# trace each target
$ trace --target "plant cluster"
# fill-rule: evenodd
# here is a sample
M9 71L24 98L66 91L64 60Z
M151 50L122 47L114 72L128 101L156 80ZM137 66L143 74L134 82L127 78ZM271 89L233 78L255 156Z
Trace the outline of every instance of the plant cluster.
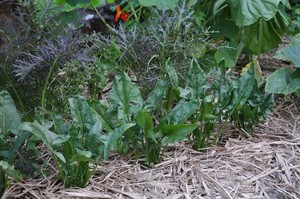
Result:
M76 186L85 187L101 160L108 158L111 149L124 153L132 152L142 163L150 167L161 161L164 152L169 144L185 141L198 150L217 142L225 125L231 125L249 132L271 112L274 104L273 93L286 93L299 92L299 57L293 53L299 51L298 24L292 20L297 18L297 10L291 7L288 1L257 0L244 2L232 0L197 1L193 0L173 1L155 1L135 0L111 1L107 4L99 0L46 0L31 2L26 26L29 30L23 37L30 38L31 42L12 43L10 50L16 48L12 56L1 52L1 81L0 104L0 194L8 185L11 177L21 181L26 170L34 170L30 161L25 169L20 167L15 163L36 157L36 146L41 143L47 148L59 173L59 177L66 187ZM260 88L258 64L252 60L238 78L229 68L234 67L239 53L259 54L275 47L285 32L295 33L294 39L288 47L279 51L276 56L281 59L293 62L296 66L297 70L281 69L270 76L267 80L266 89L269 93L262 92ZM80 29L84 26L81 10L94 10L108 31L86 35ZM117 21L112 26L101 13L98 6L108 8L112 13L119 4L125 9L116 11L129 13L127 22ZM25 116L28 109L35 109L35 115L30 120ZM273 80L278 79L286 83L284 89ZM133 72L138 81L133 80L125 71ZM112 85L110 89L103 90L108 84ZM26 151L32 151L31 156L27 156ZM272 38L273 42L269 42L264 38ZM18 104L21 110L22 116L17 110ZM16 105L9 92L15 97ZM293 24L292 28L288 29L288 24ZM18 80L23 85L17 85Z

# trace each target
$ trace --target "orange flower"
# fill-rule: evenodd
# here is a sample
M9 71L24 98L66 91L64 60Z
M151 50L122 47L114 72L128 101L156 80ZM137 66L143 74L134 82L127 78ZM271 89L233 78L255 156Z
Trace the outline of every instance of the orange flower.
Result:
M125 12L124 13L121 9L121 6L116 6L116 9L115 22L118 22L120 19L125 22L125 20L126 22L129 16L129 13Z

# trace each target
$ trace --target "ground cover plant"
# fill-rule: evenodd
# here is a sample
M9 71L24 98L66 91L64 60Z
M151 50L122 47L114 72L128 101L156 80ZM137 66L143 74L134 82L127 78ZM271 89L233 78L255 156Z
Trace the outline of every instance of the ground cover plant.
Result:
M236 0L196 1L145 1L141 0L105 1L90 0L78 1L45 0L43 1L21 2L11 9L11 15L18 24L18 29L12 31L11 25L1 29L1 44L7 51L0 50L1 75L0 118L0 194L9 186L10 179L21 180L27 176L26 171L15 164L16 160L33 159L25 153L42 144L51 156L59 173L59 177L65 187L85 187L102 160L107 160L112 150L138 159L141 164L151 167L160 162L168 146L183 141L189 144L196 150L200 150L217 142L225 126L230 125L249 133L273 111L274 101L274 93L299 94L299 33L299 24L295 21L299 18L298 3L283 1L258 0L250 2L241 2ZM269 76L265 88L258 62L255 56L275 48L284 34L292 34L293 38L289 46L278 51L275 57L294 63L296 69L282 68ZM247 64L242 71L236 65L241 54L247 54ZM30 168L38 170L40 165L29 164ZM19 40L14 38L15 34L22 34ZM33 155L39 154L36 149Z

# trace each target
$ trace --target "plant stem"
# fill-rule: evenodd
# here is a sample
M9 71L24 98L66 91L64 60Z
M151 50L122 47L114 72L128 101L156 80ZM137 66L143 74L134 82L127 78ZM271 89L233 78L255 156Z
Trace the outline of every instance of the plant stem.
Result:
M41 96L41 105L42 111L45 107L45 97L49 82L52 72L54 68L61 56L58 56L54 61L51 66L47 76L46 79L46 81L43 88Z
M223 129L227 123L229 121L225 121L225 123L223 123L221 127L218 131L218 132L214 138L213 142L211 143L214 145L219 137Z

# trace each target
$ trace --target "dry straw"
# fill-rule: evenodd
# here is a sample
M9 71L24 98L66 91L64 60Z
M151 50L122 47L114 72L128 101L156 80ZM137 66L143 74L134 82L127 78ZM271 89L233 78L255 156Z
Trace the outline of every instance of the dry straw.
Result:
M192 150L188 143L178 143L169 147L163 160L152 169L147 169L132 158L127 158L117 154L112 154L109 160L102 162L86 188L82 189L76 188L64 189L62 185L57 179L57 173L43 179L30 179L21 183L13 183L5 192L3 198L54 198L132 198L136 199L151 198L173 199L180 198L192 199L199 198L233 199L246 198L288 198L296 199L300 198L300 119L298 107L294 105L277 106L273 115L264 123L260 125L250 137L242 132L238 133L230 129L226 130L221 141L215 146L200 152Z

